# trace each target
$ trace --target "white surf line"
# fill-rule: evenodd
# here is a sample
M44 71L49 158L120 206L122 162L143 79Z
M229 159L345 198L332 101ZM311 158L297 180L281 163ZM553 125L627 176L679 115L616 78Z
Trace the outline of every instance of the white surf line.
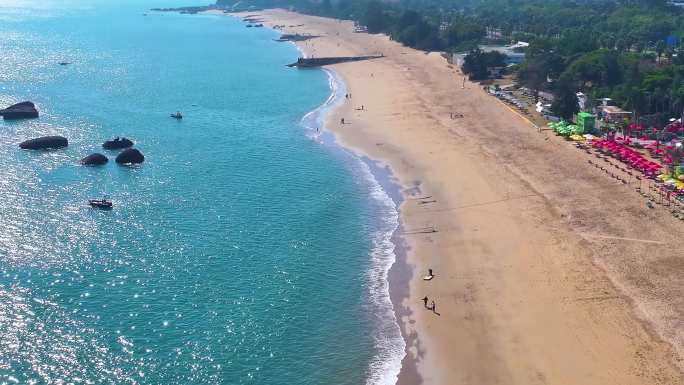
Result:
M620 240L638 242L644 243L659 244L663 245L667 244L666 242L651 240L632 238L612 236L605 235L595 234L582 233L581 235L586 237L593 238L611 239L616 240Z

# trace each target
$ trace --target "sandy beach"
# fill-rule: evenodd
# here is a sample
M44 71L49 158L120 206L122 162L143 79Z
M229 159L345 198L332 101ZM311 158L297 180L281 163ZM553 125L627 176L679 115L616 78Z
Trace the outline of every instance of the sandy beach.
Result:
M301 15L280 10L254 12L269 25L285 25L283 32L317 35L321 37L298 43L308 57L384 54L381 59L329 66L343 78L352 97L330 115L326 129L333 131L343 145L390 168L406 195L401 208L403 239L408 249L404 271L393 271L391 285L408 346L399 384L682 384L681 357L684 350L684 295L684 255L681 244L684 225L661 208L648 209L633 185L619 183L587 164L592 157L548 131L539 131L470 81L462 88L463 76L437 53L426 53L406 48L384 36L353 32L353 23ZM423 307L423 296L435 301L438 315ZM429 282L421 279L429 267L437 276Z

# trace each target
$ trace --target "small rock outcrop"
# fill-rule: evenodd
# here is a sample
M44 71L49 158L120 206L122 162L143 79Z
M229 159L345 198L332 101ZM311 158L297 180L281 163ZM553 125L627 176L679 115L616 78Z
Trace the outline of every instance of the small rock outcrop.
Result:
M39 114L37 108L36 110L35 104L29 101L18 103L4 109L0 110L0 115L2 115L5 120L25 119L32 118L38 118Z
M135 144L132 141L124 137L125 138L118 138L104 142L102 146L104 149L111 150L122 149L131 147Z
M63 148L68 146L68 142L67 138L60 136L47 136L43 137L27 140L19 144L20 148L25 149L37 150L46 149L54 149Z
M83 165L90 166L94 166L103 165L107 163L109 159L104 155L99 153L92 153L94 154L89 155L82 159L81 159L80 163Z
M143 154L138 150L133 148L129 148L121 152L115 159L116 163L121 164L136 164L143 163L145 158Z

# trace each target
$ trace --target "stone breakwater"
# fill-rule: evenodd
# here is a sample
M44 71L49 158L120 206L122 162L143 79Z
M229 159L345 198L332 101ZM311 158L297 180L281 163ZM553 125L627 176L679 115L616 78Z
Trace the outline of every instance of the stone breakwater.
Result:
M300 58L294 63L286 65L289 67L305 67L303 68L312 67L317 67L342 63L349 62L377 59L384 57L383 55L374 55L370 56L362 56L340 57L333 57L311 58Z

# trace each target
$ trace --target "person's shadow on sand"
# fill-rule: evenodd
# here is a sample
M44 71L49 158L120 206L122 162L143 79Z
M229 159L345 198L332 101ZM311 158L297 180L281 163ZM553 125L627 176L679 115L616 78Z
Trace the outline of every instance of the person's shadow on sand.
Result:
M432 301L431 304L430 308L429 308L432 312L438 316L441 316L441 314L437 312L436 311L436 305L435 301Z

